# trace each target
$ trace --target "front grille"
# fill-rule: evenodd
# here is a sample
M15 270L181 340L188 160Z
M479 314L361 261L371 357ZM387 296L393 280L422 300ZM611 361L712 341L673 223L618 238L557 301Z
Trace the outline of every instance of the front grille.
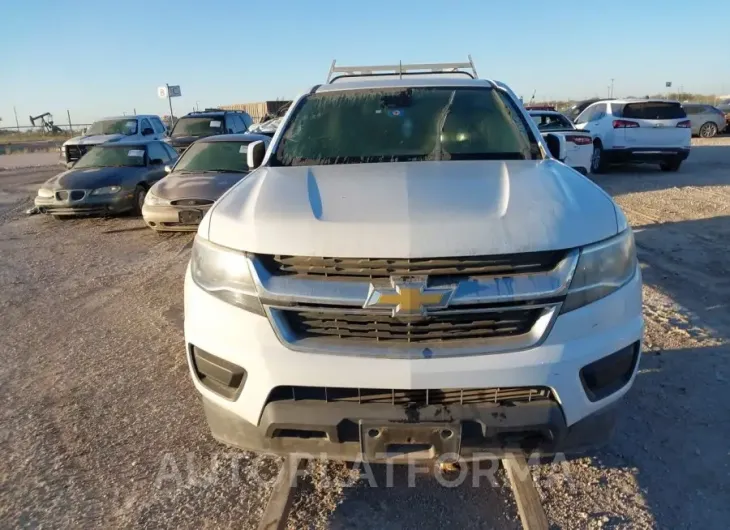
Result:
M207 206L213 204L214 202L213 200L201 199L181 199L179 200L170 201L172 205L181 206Z
M94 146L92 145L66 145L66 155L68 161L75 161L79 159Z
M500 276L551 271L565 255L567 251L548 251L494 256L470 256L446 258L422 258L400 259L305 257L285 255L258 255L259 260L272 275L283 276L295 276L316 279L344 279L359 280L397 276L419 275L438 276Z
M399 345L435 343L439 344L463 340L480 340L514 336L524 334L530 331L543 311L541 307L497 311L471 312L451 314L435 314L413 320L397 319L388 314L378 314L360 311L340 312L309 310L279 310L286 324L298 339L313 337L341 341L360 341Z
M78 201L84 198L86 193L84 190L62 190L56 192L56 199L60 201L65 201L70 199L72 201Z
M325 387L281 386L273 388L266 403L308 400L324 401L330 403L343 403L407 405L465 405L493 403L498 404L545 401L556 401L551 389L544 387L469 388L455 389L425 389L409 390Z

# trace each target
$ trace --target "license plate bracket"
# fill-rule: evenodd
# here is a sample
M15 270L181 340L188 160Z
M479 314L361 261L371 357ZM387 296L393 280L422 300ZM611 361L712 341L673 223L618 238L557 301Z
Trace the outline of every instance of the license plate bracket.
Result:
M462 435L460 423L404 423L384 421L359 421L359 428L361 453L368 460L380 460L390 458L407 456L422 459L434 459L445 454L452 454L456 457L460 453Z
M203 217L203 212L199 210L183 210L178 213L179 222L182 224L195 224L200 223Z

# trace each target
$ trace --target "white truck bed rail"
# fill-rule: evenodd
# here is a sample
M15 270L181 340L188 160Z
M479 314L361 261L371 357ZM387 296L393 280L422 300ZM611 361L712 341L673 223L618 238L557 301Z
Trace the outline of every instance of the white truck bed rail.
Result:
M327 78L327 83L332 83L338 79L356 77L389 76L398 76L401 78L405 75L454 74L465 75L475 79L479 78L470 54L467 62L438 63L405 64L401 63L393 65L338 66L333 59Z

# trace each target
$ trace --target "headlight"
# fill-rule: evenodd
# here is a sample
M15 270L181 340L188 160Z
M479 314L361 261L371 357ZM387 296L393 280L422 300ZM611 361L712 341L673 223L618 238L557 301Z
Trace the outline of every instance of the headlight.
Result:
M224 301L256 314L263 316L264 312L259 300L249 267L248 259L245 253L228 249L214 244L206 240L196 236L193 247L190 265L192 278L197 285L210 294Z
M152 193L153 192L148 191L145 197L145 204L151 206L155 206L168 205L170 204L170 200L160 198Z
M62 154L65 153L65 152L67 148L65 145L61 145L63 146L60 146L60 151Z
M579 308L607 296L620 288L630 281L636 272L637 261L633 233L630 229L626 229L620 234L608 240L592 245L583 248L562 310L563 313Z
M54 197L54 193L52 190L45 188L40 188L38 191L38 196L42 198L50 198Z
M108 187L97 188L92 191L92 195L109 195L118 193L122 188L119 186L106 186Z

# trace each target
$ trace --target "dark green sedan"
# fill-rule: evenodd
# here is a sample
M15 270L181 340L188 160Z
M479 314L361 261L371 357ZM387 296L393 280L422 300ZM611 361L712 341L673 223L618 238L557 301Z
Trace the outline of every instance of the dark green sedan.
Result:
M108 143L97 146L89 151L69 170L65 171L46 181L38 191L34 204L41 213L49 214L61 219L78 215L109 215L127 212L140 214L148 188L166 175L164 166L174 164L178 154L169 146L162 141L154 141L131 143Z

